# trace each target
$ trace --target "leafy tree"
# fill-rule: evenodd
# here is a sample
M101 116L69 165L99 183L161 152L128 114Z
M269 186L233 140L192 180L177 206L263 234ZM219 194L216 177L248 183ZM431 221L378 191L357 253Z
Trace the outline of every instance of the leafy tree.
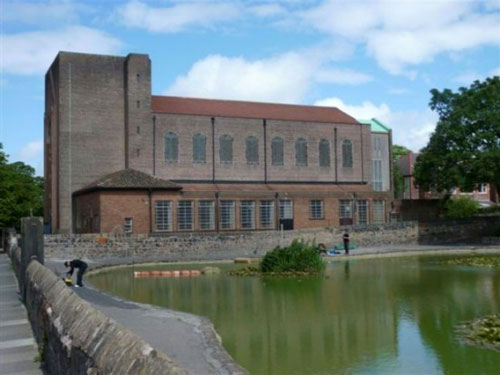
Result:
M43 216L43 200L44 182L43 178L34 176L35 171L32 167L21 162L8 163L8 156L3 151L3 146L0 142L0 227L16 227L18 230L20 226L20 218L28 216Z
M415 166L414 173L418 185L425 190L434 190L440 192L458 187L465 191L471 191L482 183L490 183L492 187L496 187L497 195L500 194L500 77L496 76L492 78L487 78L484 82L476 81L468 88L461 87L456 93L446 89L441 92L435 89L431 90L432 97L429 106L439 114L439 120L437 126L428 144L421 152Z
M478 213L480 209L479 202L469 197L458 197L460 198L448 199L445 204L445 217L452 219L459 219L471 217Z
M399 159L403 156L407 155L411 151L404 146L396 145L395 143L392 147L393 171L394 194L395 198L399 198L403 196L402 195L404 188L403 175L401 170L398 164Z

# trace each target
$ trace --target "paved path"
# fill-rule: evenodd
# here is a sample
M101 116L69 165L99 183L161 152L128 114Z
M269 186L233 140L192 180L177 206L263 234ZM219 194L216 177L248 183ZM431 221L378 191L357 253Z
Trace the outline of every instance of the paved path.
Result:
M17 280L11 266L10 260L5 253L0 253L0 375L8 374L13 375L38 375L43 373L40 368L40 364L33 361L38 352L26 311L19 297Z

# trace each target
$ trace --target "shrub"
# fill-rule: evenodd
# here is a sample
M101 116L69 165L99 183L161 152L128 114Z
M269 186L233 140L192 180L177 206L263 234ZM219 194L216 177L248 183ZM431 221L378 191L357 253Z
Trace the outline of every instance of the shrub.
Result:
M295 273L293 272L315 274L323 271L325 266L323 261L316 248L315 243L303 242L302 240L294 239L290 246L282 248L278 247L266 253L261 263L261 269L263 273Z
M450 219L455 219L466 218L471 217L478 213L480 209L479 203L473 199L468 197L458 197L460 198L449 199L445 204L446 213L445 216Z

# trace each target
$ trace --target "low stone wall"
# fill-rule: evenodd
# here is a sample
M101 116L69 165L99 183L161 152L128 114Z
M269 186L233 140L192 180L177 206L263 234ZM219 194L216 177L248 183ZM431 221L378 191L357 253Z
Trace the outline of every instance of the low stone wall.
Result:
M158 352L135 335L93 308L80 298L51 271L36 261L31 261L26 272L26 305L33 330L37 340L42 357L49 373L54 375L81 374L187 374L188 372L174 364L165 354Z
M179 261L231 259L235 257L254 257L261 256L274 247L288 245L294 239L314 240L318 243L324 243L328 248L341 242L345 228L323 228L286 231L268 231L229 233L174 233L162 235L121 235L99 234L61 235L45 235L45 256L50 259L76 257L91 259L114 258L138 258L152 260ZM482 237L492 235L500 226L500 215L477 217L471 220L460 221L404 222L381 225L359 226L348 227L352 242L363 247L378 247L386 245L432 244L480 242Z
M212 260L229 259L242 256L247 257L261 256L274 247L289 245L294 238L301 238L305 240L314 240L318 243L323 243L328 247L341 242L344 229L336 228L332 229L317 229L286 231L265 231L241 233L214 234L204 233L181 233L165 235L134 235L126 236L90 234L72 235L45 235L45 257L50 258L59 258L78 257L90 259L111 258L135 258L156 259L176 261L193 260ZM386 244L416 244L418 240L418 224L413 222L375 226L349 228L352 242L362 246L378 246Z
M440 244L451 243L468 242L481 243L483 237L492 236L500 227L500 215L483 215L470 219L447 221L441 221L419 222L419 244Z

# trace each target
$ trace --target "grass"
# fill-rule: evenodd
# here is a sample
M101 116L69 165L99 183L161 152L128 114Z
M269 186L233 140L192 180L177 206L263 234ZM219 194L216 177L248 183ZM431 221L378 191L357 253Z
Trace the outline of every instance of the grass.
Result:
M481 266L495 268L500 268L500 256L473 256L469 257L464 257L445 260L440 261L440 263L445 264L456 265L477 266Z

